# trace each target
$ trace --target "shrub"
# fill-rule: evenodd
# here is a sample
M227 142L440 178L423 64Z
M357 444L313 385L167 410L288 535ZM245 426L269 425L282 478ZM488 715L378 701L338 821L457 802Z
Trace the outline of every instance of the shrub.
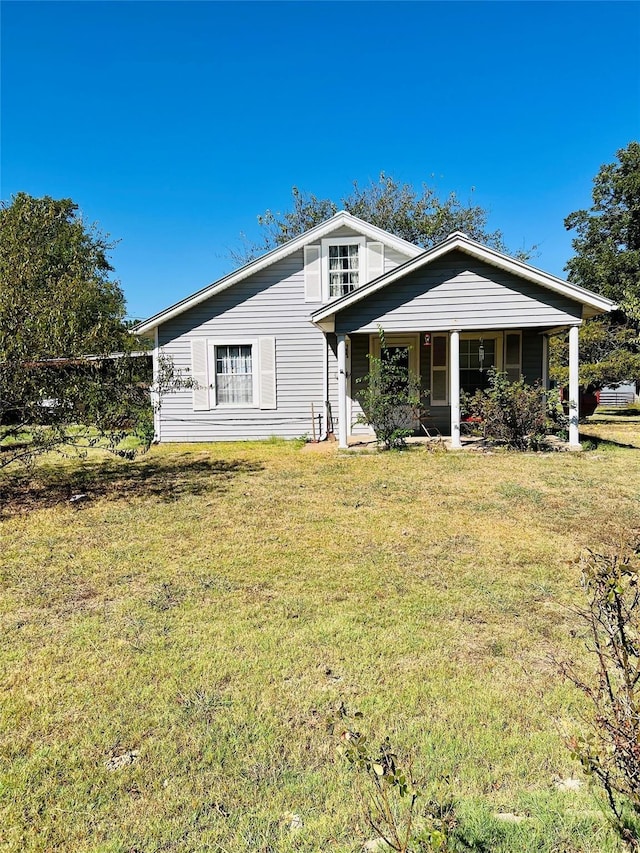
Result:
M463 407L466 412L482 420L486 437L518 450L538 450L545 446L546 435L552 430L560 426L561 414L558 406L550 407L547 401L547 394L539 384L528 385L522 376L518 381L509 382L506 375L492 368L489 372L489 388L485 390L478 390L473 396L463 396Z
M580 761L586 774L598 783L603 790L614 827L629 849L640 850L640 542L618 553L601 555L588 551L582 559L582 584L587 597L587 606L577 612L587 627L588 649L596 655L596 676L582 674L571 664L563 664L561 670L590 700L594 713L587 735L570 738L568 744L574 757Z
M369 374L356 381L365 385L357 395L364 414L357 421L368 424L374 429L378 441L386 449L398 448L406 445L406 438L413 433L422 412L420 379L406 367L406 353L401 349L392 349L387 346L383 330L379 330L381 350L380 357L369 355Z

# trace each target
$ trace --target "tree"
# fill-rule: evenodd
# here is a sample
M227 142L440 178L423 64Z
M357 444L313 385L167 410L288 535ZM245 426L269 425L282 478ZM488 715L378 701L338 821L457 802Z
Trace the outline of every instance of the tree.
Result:
M572 243L576 255L566 264L569 280L613 300L620 309L605 317L594 318L583 325L580 335L581 362L580 385L594 390L605 385L614 385L640 377L640 143L633 142L616 153L617 162L602 165L594 180L591 209L574 211L565 220L565 229L578 231ZM568 373L566 345L564 339L554 341L550 352L552 377L564 384Z
M601 294L615 302L626 316L640 322L640 315L637 311L640 294L640 143L633 142L617 152L617 162L603 165L594 179L592 208L573 212L565 220L565 229L578 231L572 242L576 255L566 264L569 281Z
M296 187L292 187L292 209L285 213L268 210L257 219L264 232L263 240L252 244L243 237L244 245L240 251L233 253L234 261L246 263L263 253L285 243L335 214L341 208L360 218L414 244L428 248L443 240L455 230L461 230L469 236L500 251L507 251L500 231L488 231L487 226L487 212L478 205L463 205L453 192L441 200L435 189L424 183L420 191L381 172L377 181L371 181L364 188L354 181L352 192L337 203L330 199L321 199L312 194L306 194ZM527 251L516 252L515 256L525 260L535 248Z
M0 434L3 450L0 467L12 461L29 459L45 450L86 443L107 435L115 448L119 433L127 427L148 422L151 410L148 389L151 380L147 360L132 356L133 347L141 345L126 331L124 295L120 287L110 276L113 270L106 254L114 247L94 226L86 226L71 199L35 198L21 192L0 207Z
M20 192L9 205L3 204L0 210L0 285L2 289L0 308L0 357L3 361L56 358L87 353L107 353L126 346L127 335L124 327L125 299L119 284L108 277L113 270L106 255L114 246L93 227L87 228L77 213L78 207L70 199L36 198Z
M598 317L587 320L580 329L580 354L579 381L582 388L589 392L593 392L606 386L616 386L640 376L640 343L637 327L618 313L615 317ZM569 377L567 333L551 337L549 346L550 376L562 387L568 386Z

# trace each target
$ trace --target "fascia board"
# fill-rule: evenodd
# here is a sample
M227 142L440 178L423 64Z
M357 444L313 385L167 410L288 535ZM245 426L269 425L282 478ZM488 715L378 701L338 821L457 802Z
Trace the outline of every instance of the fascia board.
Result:
M433 262L451 251L460 250L477 259L531 281L543 287L565 295L572 299L600 311L612 311L616 306L612 301L554 276L468 239L455 236L426 251L359 289L318 310L311 315L312 321L316 323L331 315L343 310L421 267Z
M422 254L423 250L377 227L363 221L344 211L340 211L329 219L288 242L213 283L137 325L131 331L136 334L144 334L198 304L282 259L306 245L321 239L342 226L351 227L374 240L378 240L406 255L413 257Z

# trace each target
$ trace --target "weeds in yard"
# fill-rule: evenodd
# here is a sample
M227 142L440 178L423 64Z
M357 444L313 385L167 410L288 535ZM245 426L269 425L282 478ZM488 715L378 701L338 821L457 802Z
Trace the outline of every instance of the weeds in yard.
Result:
M353 769L364 775L370 784L365 794L367 818L370 827L387 847L399 853L434 853L446 850L457 822L453 803L428 802L418 814L419 800L423 795L413 775L411 761L402 767L396 752L387 736L376 747L366 735L349 727L360 723L363 717L362 713L357 711L350 715L342 701L336 711L327 718L327 730L338 738L337 753L346 759Z

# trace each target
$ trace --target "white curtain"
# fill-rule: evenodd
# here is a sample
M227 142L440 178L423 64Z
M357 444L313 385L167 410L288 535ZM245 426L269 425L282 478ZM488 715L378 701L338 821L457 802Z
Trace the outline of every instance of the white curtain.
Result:
M251 405L253 401L252 345L235 345L233 346L216 346L216 396L218 404Z

